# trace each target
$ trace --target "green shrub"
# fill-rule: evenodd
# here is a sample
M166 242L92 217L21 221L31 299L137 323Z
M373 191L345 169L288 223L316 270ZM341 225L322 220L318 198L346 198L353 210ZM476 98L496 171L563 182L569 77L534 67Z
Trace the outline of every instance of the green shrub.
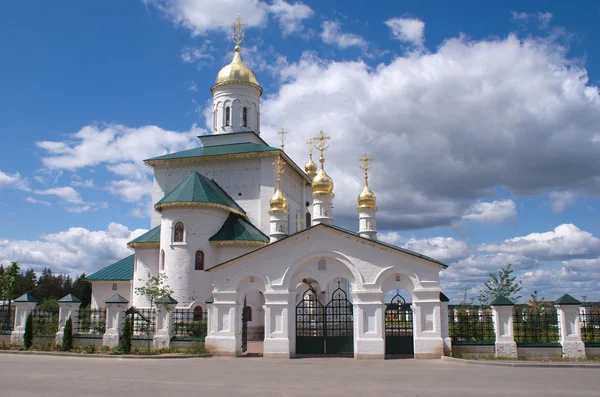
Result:
M88 345L84 347L84 353L89 354L95 354L97 349L96 350L96 346L93 344L88 344Z
M104 353L106 353L110 351L110 347L108 346L102 346L101 352Z
M119 347L121 352L125 353L129 353L131 350L132 329L131 324L131 317L127 316L125 320L125 324L124 325L123 330L120 341L120 345Z
M28 349L32 346L33 342L33 314L30 312L27 317L25 325L24 336L24 345L26 349Z
M59 315L59 310L60 308L58 300L54 299L45 299L38 304L38 310L51 313L55 315Z
M111 354L115 355L119 355L123 353L122 352L118 346L114 346L111 351Z
M205 344L202 342L196 341L192 343L191 347L186 350L186 354L207 354L208 352L205 347Z
M61 347L62 351L69 351L72 349L73 341L73 335L72 320L70 315L65 324L63 337L62 341L62 345Z

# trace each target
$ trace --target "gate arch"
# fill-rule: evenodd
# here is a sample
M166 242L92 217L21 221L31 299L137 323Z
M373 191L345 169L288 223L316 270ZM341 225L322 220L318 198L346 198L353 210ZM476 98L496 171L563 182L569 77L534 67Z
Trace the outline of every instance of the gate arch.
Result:
M389 303L386 303L385 316L385 355L414 354L413 321L413 313L411 307L397 289L396 294L390 299Z

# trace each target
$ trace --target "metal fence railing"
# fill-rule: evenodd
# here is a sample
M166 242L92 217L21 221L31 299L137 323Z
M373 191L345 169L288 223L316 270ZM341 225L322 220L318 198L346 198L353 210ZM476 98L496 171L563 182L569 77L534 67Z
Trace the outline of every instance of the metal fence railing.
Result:
M77 319L73 324L73 334L80 336L101 336L105 333L106 327L106 309L101 309L81 308L79 310Z
M493 318L491 311L487 310L449 310L449 333L453 344L495 344L495 336Z
M207 311L196 311L185 309L174 309L171 314L172 333L173 337L179 339L202 340L206 337L207 331Z
M515 307L513 311L513 321L514 339L519 344L557 344L559 339L559 334L558 317L556 309L552 307L534 308L525 308Z
M13 330L14 324L15 306L6 304L7 305L0 305L0 333L9 333Z
M156 311L153 309L143 309L131 308L130 311L131 311L130 316L132 316L132 337L135 339L152 339L154 335L155 331L156 323Z
M590 312L586 313L580 313L580 317L581 337L583 342L587 344L596 344L600 345L600 312L591 313Z
M58 313L42 310L37 308L32 311L32 324L33 336L38 337L54 337L58 330Z

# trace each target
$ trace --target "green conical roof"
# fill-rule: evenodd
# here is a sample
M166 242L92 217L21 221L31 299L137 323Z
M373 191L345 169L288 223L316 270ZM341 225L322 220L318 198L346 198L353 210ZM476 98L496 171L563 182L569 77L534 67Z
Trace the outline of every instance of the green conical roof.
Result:
M160 304L176 304L179 302L169 295L168 295L156 299L155 303Z
M497 297L491 302L490 306L514 306L514 302L501 295L500 295Z
M136 245L141 244L160 243L160 232L161 230L160 225L145 233L133 240L128 243L129 248L135 248Z
M76 303L80 303L83 301L77 297L70 293L59 300L58 302L67 302Z
M219 231L208 240L212 242L227 241L236 241L241 242L248 241L261 242L265 244L269 242L269 237L266 235L244 218L238 215L231 213Z
M25 293L25 294L21 296L14 300L14 302L38 302L39 300L32 296L28 293Z
M155 205L155 209L161 211L167 207L191 206L206 207L215 207L225 209L241 215L245 215L245 211L214 181L205 177L197 172L194 172L184 180Z
M117 304L124 303L129 303L129 301L125 298L118 294L115 294L106 300L105 303L113 303Z
M567 294L564 294L554 302L557 305L580 305L581 302L579 301L575 298Z

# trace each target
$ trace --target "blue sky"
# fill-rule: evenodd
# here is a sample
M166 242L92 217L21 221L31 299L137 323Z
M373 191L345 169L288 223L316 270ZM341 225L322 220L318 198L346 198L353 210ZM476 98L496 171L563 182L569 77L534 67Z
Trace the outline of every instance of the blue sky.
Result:
M196 135L206 133L205 111L217 71L233 57L227 27L238 11L249 24L241 55L255 69L263 89L263 137L274 145L275 130L283 126L291 131L286 148L299 165L306 161L305 139L322 128L334 138L327 162L336 183L336 224L356 229L355 197L360 191L360 172L354 159L367 150L375 159L370 182L379 199L379 223L382 239L440 258L451 265L443 276L444 288L458 297L466 287L474 297L488 273L511 261L523 279L527 294L535 288L550 299L564 292L600 300L600 224L598 220L600 184L600 102L597 89L600 77L600 7L594 2L579 2L576 8L562 1L486 2L401 1L375 7L369 2L335 1L256 1L160 0L103 2L8 2L0 5L0 133L4 138L0 167L0 261L17 260L38 270L47 265L61 272L91 272L128 254L125 243L149 226L151 172L140 161L145 158L198 145Z

